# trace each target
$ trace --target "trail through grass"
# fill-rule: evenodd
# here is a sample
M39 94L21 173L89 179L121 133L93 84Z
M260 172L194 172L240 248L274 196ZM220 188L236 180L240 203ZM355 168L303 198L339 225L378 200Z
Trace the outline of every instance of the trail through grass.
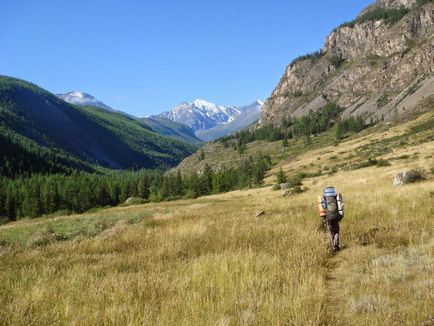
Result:
M394 160L392 165L337 172L303 180L307 192L285 197L278 191L272 191L270 186L189 200L150 204L104 210L89 214L24 221L0 227L0 324L11 325L312 325L420 325L434 316L434 214L433 179L397 188L392 185L393 176L413 166L431 170L434 141L425 142L423 152L418 144L395 149L392 154L397 157L416 152L423 154L403 160ZM345 197L346 215L341 225L342 251L333 257L328 250L328 241L317 212L317 197L325 186L334 185ZM284 170L296 173L319 155L330 157L350 152L361 145L350 140L343 145L315 151L283 163ZM259 209L266 213L260 219L254 216Z

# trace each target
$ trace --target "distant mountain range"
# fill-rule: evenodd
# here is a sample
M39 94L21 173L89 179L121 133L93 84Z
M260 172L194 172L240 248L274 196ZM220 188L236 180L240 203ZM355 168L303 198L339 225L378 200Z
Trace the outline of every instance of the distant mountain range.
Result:
M184 102L169 111L161 113L156 117L164 118L187 125L192 129L196 136L204 140L209 141L240 130L255 122L259 117L263 103L262 101L258 100L249 105L243 106L218 105L201 99L197 99L191 103Z
M248 105L242 106L218 105L202 99L197 99L191 103L185 101L171 110L146 118L140 119L162 134L169 137L196 145L200 145L204 141L210 141L238 131L256 122L259 118L263 102L258 100ZM113 112L121 113L133 118L137 118L122 112L116 110L102 102L93 96L87 93L79 91L74 91L63 94L57 94L58 97L67 102L76 105L98 107Z
M200 145L204 142L197 138L191 129L184 124L160 117L146 118L138 118L127 113L115 109L107 105L88 93L79 91L74 91L63 94L57 94L58 97L71 104L82 106L82 107L87 106L100 108L112 112L116 112L145 123L158 133L165 136L190 144L196 145Z
M73 105L29 82L6 76L0 76L0 175L13 177L27 173L42 173L65 172L75 169L89 171L96 171L101 167L120 169L143 168L161 168L173 166L198 148L191 143L201 143L184 125L168 121L153 121L135 118L109 110L87 105Z
M261 111L262 107L264 103L262 101L258 100L248 105L237 107L236 108L240 113L236 116L229 122L222 124L218 124L210 129L197 131L196 136L205 141L210 141L227 135L232 134L254 124L258 121Z

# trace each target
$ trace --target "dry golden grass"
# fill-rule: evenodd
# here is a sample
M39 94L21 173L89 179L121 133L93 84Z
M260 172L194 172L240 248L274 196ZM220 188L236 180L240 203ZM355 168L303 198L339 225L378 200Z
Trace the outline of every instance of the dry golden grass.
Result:
M115 208L89 214L21 222L0 227L0 275L0 324L11 325L330 325L420 325L434 315L434 204L432 195L434 179L397 188L392 186L393 177L399 171L412 166L433 167L433 161L422 156L412 161L396 161L389 167L372 167L304 180L308 192L284 198L269 187L206 197L193 200L149 204L124 208ZM323 187L332 184L343 194L346 204L346 216L342 223L342 251L334 256L329 253L326 235L318 217L316 200ZM285 162L284 167L292 171L307 163L310 158L308 154L297 161ZM255 212L259 209L265 211L265 216L256 219ZM48 242L35 241L36 237L48 236ZM423 144L431 152L434 142ZM344 144L331 150L338 152ZM106 218L111 223L100 224Z

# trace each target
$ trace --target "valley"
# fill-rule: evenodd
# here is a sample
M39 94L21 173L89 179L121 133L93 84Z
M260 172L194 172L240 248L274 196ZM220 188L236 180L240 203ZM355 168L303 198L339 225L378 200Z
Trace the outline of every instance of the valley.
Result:
M434 140L432 128L403 137L410 129L433 121L433 111L407 123L376 130L367 130L366 134L343 140L338 146L332 145L310 150L281 162L268 173L263 187L186 200L105 209L81 215L46 217L35 220L23 220L0 227L1 259L2 263L0 299L3 306L0 319L9 324L97 323L148 324L328 324L332 325L365 324L418 324L430 320L434 303L432 278L433 258L433 179L399 187L392 186L393 177L400 171L417 167L430 171L433 167ZM282 197L282 191L271 191L276 172L281 166L290 178L313 163L332 166L335 154L342 158L337 161L349 163L351 159L341 152L352 153L361 148L376 150L379 140L387 141L398 137L409 144L376 157L389 160L391 166L373 166L350 170L343 170L303 179L304 193ZM316 199L322 188L332 184L344 195L346 215L342 223L342 250L336 257L329 254L326 235L317 212ZM257 210L263 210L264 216L255 217ZM269 146L282 145L280 141Z
M111 19L101 19L89 31L104 30L104 37L88 39L82 32L44 66L31 49L37 42L28 42L30 68L45 69L40 80L54 89L90 89L97 97L83 91L52 92L23 79L0 75L0 325L424 325L434 325L434 5L433 0L375 0L350 21L343 21L327 35L319 50L293 58L279 68L275 60L292 52L285 40L292 37L290 46L299 49L312 41L299 20L296 30L305 40L297 39L289 13L309 10L295 3L267 6L267 16L257 3L231 4L237 19L205 3L160 9L157 2L133 3L141 10L116 5L116 29L103 25ZM198 98L193 94L241 103L264 97L257 89L268 85L270 77L259 67L266 63L268 71L284 70L268 98L245 105L222 105ZM207 12L217 17L224 16L231 30L202 18ZM330 2L335 14L350 14L344 7L357 5ZM60 53L70 60L67 65L54 65ZM324 26L311 21L316 34ZM88 16L92 2L79 15ZM64 70L63 81L52 77ZM60 50L63 38L55 38ZM204 30L218 38L198 33ZM331 194L322 190L333 185ZM254 34L255 44L246 42ZM127 26L127 33L116 34ZM44 57L52 55L43 48ZM315 3L316 10L325 4Z

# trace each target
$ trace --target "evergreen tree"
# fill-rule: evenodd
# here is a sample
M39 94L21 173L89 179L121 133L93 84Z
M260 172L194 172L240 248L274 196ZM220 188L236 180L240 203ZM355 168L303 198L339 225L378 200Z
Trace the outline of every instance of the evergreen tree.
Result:
M285 137L282 141L282 145L285 150L287 150L285 149L289 146L287 137L285 135Z
M204 170L202 175L200 179L200 194L203 195L207 195L211 193L212 192L212 188L213 172L211 168L208 164L205 164Z
M342 132L343 134L342 127L342 122L339 120L337 124L336 131L336 135L335 135L337 140L340 140L342 137Z
M280 169L276 175L276 183L278 184L287 183L288 179L287 176L282 169L281 167Z
M176 196L182 196L184 191L184 186L181 171L182 170L178 169L174 184L174 192Z
M147 174L146 174L139 180L138 185L138 196L144 199L148 199L149 195L150 180Z

